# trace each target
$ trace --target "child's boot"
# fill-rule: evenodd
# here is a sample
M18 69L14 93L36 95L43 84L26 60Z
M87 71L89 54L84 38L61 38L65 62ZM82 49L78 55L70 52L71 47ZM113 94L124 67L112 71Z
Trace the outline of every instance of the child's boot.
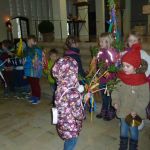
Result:
M38 97L32 96L34 97L32 101L32 104L35 105L40 103L40 98Z
M138 150L138 141L130 139L129 146L129 150Z
M127 150L128 148L128 138L126 137L120 137L120 146L119 150Z
M100 113L95 116L100 119L105 117L107 112L106 109L102 108Z

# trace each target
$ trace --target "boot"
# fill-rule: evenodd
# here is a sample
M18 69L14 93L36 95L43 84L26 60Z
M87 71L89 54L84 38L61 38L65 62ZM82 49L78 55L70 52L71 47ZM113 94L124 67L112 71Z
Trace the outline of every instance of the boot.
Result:
M137 149L138 145L138 141L130 139L129 146L129 150L138 150L138 147Z
M102 108L100 113L95 116L100 119L105 117L107 113L107 111L103 108Z
M128 138L126 137L120 137L120 146L119 150L127 150L128 148Z

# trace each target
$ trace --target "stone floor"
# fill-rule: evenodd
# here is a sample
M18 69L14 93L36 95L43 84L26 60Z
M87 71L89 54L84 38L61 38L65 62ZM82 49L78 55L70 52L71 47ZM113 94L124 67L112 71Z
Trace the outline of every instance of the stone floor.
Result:
M26 100L21 99L17 100L11 97L5 99L1 97L0 100L0 150L63 150L63 142L58 136L54 125L51 125L50 120L50 99L43 97L41 103L38 105L32 105ZM89 113L87 113L87 118L84 122L82 131L79 138L76 150L117 150L119 141L119 127L118 120L115 119L109 122L101 120L95 118L95 114L93 114L93 119L91 122ZM140 135L139 150L150 150L150 127L149 122L143 130L142 130ZM97 105L100 107L100 104Z

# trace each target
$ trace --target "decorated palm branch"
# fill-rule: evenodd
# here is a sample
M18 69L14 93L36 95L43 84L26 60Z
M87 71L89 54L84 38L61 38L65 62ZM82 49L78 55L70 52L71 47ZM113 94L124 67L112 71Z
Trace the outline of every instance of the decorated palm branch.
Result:
M17 53L15 54L19 57L23 57L23 42L21 37L18 44Z
M86 81L87 84L85 84L85 93L83 101L84 105L84 106L89 108L89 112L91 113L91 122L93 118L93 111L97 110L96 109L96 104L94 98L94 93L98 92L102 90L104 90L105 93L108 94L115 89L115 85L120 81L116 78L113 79L108 82L107 83L106 88L99 88L100 86L100 81L99 81L102 77L106 77L107 79L107 77L110 73L114 73L116 72L118 68L113 65L109 67L106 71L102 72L101 73L101 68L99 68L97 72L96 72L92 78L87 78Z
M109 5L107 5L109 8L110 17L108 21L107 22L109 25L108 32L111 32L113 35L115 39L114 46L113 44L114 48L115 48L119 51L122 51L124 48L124 43L120 37L120 33L118 25L117 12L119 9L119 0L108 0L107 3Z

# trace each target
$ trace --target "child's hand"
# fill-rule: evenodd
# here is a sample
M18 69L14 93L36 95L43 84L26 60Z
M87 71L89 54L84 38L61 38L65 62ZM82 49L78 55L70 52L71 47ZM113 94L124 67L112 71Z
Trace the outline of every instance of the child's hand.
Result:
M117 103L115 103L114 106L115 109L118 110L118 106L119 107Z
M27 79L27 77L25 76L23 76L23 79Z
M84 101L85 103L89 100L90 96L90 95L89 91L88 93L86 93L84 97Z
M105 75L104 73L104 77L107 78L109 77L110 73L108 71Z
M136 115L136 112L131 112L131 115L134 119Z

